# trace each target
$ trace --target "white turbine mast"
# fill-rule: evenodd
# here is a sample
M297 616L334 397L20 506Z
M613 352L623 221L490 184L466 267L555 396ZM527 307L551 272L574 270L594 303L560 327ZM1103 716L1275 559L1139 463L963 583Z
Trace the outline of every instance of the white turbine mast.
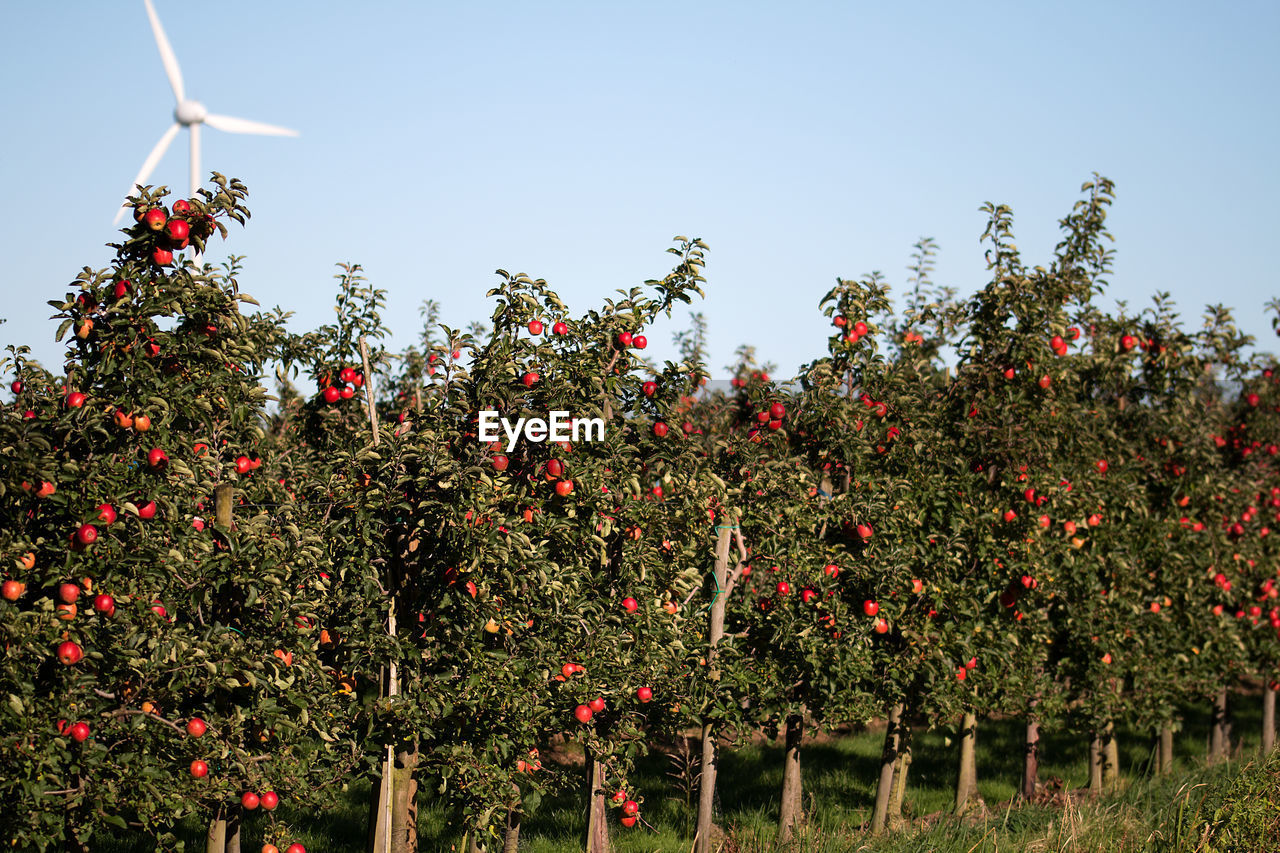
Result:
M224 132L279 136L298 136L298 131L240 118L209 113L203 103L186 97L182 75L177 59L162 27L151 0L143 0L164 67L176 100L174 112L175 123L167 129L145 160L137 176L131 184L125 196L136 192L137 185L144 185L181 129L186 126L190 134L190 195L194 196L200 184L200 133L202 124ZM117 213L114 222L118 223L129 206L126 202Z

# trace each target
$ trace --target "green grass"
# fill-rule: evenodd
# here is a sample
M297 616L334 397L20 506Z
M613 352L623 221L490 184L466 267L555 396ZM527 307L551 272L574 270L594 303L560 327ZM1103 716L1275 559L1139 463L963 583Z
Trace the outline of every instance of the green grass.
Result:
M805 744L802 757L808 823L794 849L798 851L892 853L915 851L1099 851L1262 850L1268 848L1195 846L1201 836L1248 833L1280 844L1280 785L1275 784L1280 758L1264 771L1237 761L1207 769L1202 762L1209 726L1208 709L1188 709L1174 749L1178 766L1170 778L1152 779L1147 775L1152 756L1150 739L1119 731L1122 788L1103 800L1075 799L1070 804L1012 805L1021 772L1022 722L1016 720L980 722L978 736L979 790L989 809L984 816L959 822L950 817L956 751L945 731L916 732L905 811L913 827L882 839L871 839L861 827L870 819L882 739L881 731L861 731ZM772 851L781 781L781 745L760 742L722 755L719 822L729 833L725 851ZM691 846L693 811L667 775L673 764L660 753L642 761L632 783L643 793L645 830L613 827L617 853L687 853ZM369 783L360 781L341 794L339 805L324 815L293 814L283 804L273 817L281 823L269 835L275 842L301 840L312 853L363 850ZM535 853L568 853L582 849L586 805L579 790L548 799L524 821L520 849ZM1076 735L1048 732L1042 740L1040 780L1060 780L1064 792L1087 784L1086 740ZM431 785L424 781L418 816L422 851L460 849L450 817L430 796ZM1260 699L1242 696L1234 708L1242 758L1253 758L1258 745ZM267 815L252 815L244 833L244 851L256 853L270 827ZM108 853L139 853L152 848L146 839L116 839L94 846ZM202 828L192 824L175 828L189 850L203 850Z

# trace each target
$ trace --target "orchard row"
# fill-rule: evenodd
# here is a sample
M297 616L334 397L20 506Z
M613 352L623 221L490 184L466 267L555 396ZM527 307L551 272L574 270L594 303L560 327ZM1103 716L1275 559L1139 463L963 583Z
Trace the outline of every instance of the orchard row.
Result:
M1112 258L1105 222L1113 187L1097 177L1062 224L1062 241L1045 265L1026 266L1014 247L1009 209L986 206L990 282L969 300L931 282L932 243L920 242L896 309L880 276L838 281L817 307L832 322L827 351L781 385L742 348L728 393L709 390L702 317L676 336L680 358L656 365L643 355L655 322L701 295L705 245L677 237L671 273L575 314L543 281L499 271L491 319L464 331L441 325L431 306L420 342L397 354L385 350L381 293L349 265L339 274L336 323L299 335L239 289L240 261L198 268L180 255L246 217L243 186L215 175L214 187L166 208L163 193L144 192L110 269L86 272L52 302L68 345L62 369L50 372L11 346L12 402L1 414L0 551L3 562L0 781L22 849L91 845L95 833L130 828L171 846L175 822L194 813L210 823L210 849L288 848L297 835L282 814L325 810L339 781L373 773L372 837L409 850L420 780L448 800L474 848L500 849L545 795L583 783L576 772L541 757L576 742L588 757L589 851L607 851L611 825L643 826L646 792L628 782L636 757L693 726L704 735L697 849L711 849L716 749L763 726L784 730L787 747L778 836L787 840L803 819L800 754L806 729L889 718L872 831L899 821L914 722L959 728L958 810L977 800L973 748L979 709L1028 719L1023 796L1036 796L1039 729L1063 726L1091 740L1095 787L1115 778L1114 726L1128 722L1168 745L1185 702L1217 702L1241 679L1262 679L1271 724L1280 637L1274 525L1280 525L1280 378L1219 306L1191 329L1161 294L1139 314L1099 306ZM599 441L494 441L489 414L514 424L564 412L605 425Z

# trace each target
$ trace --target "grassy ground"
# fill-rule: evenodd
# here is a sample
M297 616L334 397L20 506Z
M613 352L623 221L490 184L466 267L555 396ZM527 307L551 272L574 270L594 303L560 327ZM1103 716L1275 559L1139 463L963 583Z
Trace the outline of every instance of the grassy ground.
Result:
M1189 709L1175 748L1178 767L1170 778L1152 781L1147 773L1152 757L1150 740L1123 730L1119 736L1122 791L1097 801L1064 795L1042 805L1012 805L1021 771L1021 722L989 721L978 725L979 790L988 807L984 815L963 821L950 818L955 752L945 732L917 733L904 812L913 820L910 830L874 841L861 830L871 812L883 733L868 730L806 744L802 757L806 806L811 819L795 849L820 853L863 851L870 853L1013 851L1185 851L1215 849L1197 846L1206 824L1231 797L1254 797L1246 783L1260 772L1255 767L1241 777L1244 760L1206 769L1202 762L1208 731L1207 709ZM722 755L720 821L728 832L725 853L772 850L781 780L781 746L763 742ZM613 827L617 853L687 853L691 846L695 791L684 790L668 756L656 755L643 763L633 781L645 796L644 829ZM368 784L352 784L338 808L322 816L292 814L282 805L274 817L294 831L270 833L273 840L301 840L312 853L363 850ZM532 853L567 853L581 849L586 819L580 793L572 792L544 802L523 826L521 848ZM1042 743L1041 779L1069 793L1087 783L1086 743L1080 737L1048 733ZM460 849L448 816L426 794L420 798L420 838L423 851ZM1258 746L1260 699L1241 699L1235 710L1241 757L1252 758ZM246 825L244 850L255 853L269 829L264 815L254 815ZM122 839L95 848L114 853L149 850L144 840ZM194 825L180 828L189 850L203 850L203 833Z

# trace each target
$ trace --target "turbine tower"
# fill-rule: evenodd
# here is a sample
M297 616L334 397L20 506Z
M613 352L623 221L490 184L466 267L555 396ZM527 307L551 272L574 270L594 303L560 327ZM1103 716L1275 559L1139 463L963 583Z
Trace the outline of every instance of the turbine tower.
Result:
M179 131L185 126L190 134L190 194L194 196L200 184L200 144L201 124L224 132L279 136L299 136L297 131L240 118L209 113L203 103L186 97L181 71L175 55L162 27L151 0L144 0L146 9L168 79L176 99L174 114L175 123L168 128L145 160L139 172L126 193L126 197L135 191L137 185L144 185ZM114 221L118 223L128 206L126 202L118 211Z

